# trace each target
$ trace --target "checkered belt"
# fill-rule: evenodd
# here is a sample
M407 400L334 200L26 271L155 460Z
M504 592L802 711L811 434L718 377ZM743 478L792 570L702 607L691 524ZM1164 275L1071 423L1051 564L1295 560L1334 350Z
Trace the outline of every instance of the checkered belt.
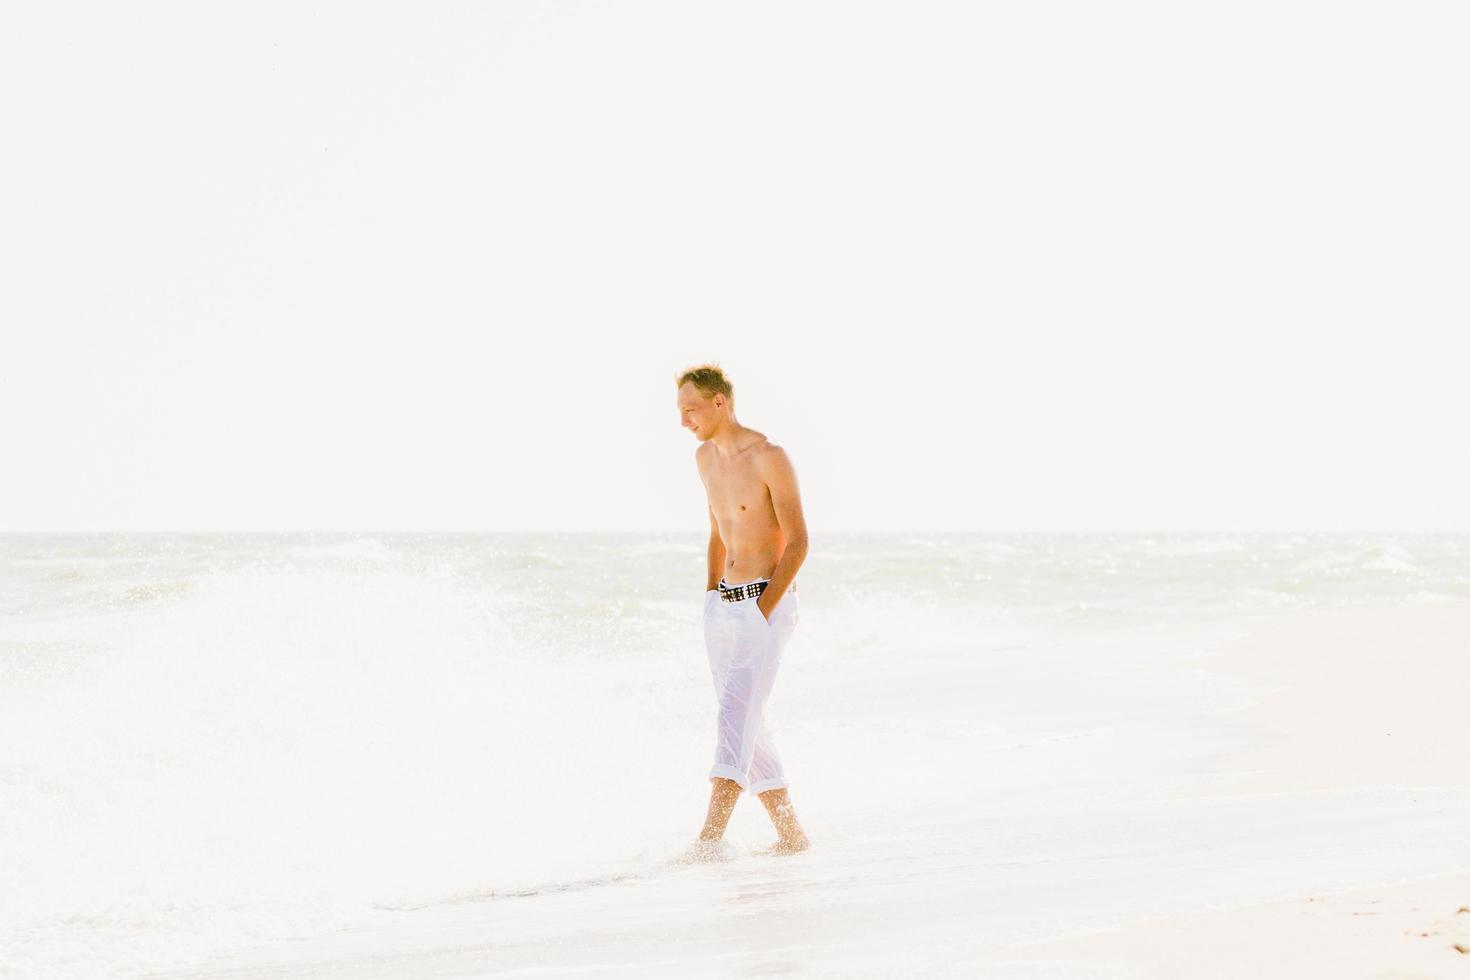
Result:
M769 583L768 581L758 581L735 587L728 587L722 579L718 587L720 591L720 598L726 602L738 602L747 599L758 598L763 592Z

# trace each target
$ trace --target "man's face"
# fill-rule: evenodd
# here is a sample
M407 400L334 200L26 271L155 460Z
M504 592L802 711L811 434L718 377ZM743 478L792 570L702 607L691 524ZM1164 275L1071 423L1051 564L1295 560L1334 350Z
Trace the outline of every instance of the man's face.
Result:
M678 405L682 426L694 433L703 442L712 435L720 418L720 407L723 403L723 396L717 394L707 398L691 383L686 382L678 391Z

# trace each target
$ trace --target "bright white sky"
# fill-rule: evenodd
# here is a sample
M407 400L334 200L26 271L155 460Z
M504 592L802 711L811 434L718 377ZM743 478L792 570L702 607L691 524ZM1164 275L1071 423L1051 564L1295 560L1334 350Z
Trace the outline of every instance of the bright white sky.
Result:
M1 530L705 530L705 502L675 405L674 374L691 363L717 359L736 381L738 418L787 447L797 467L811 529L1470 529L1470 399L1463 337L1470 322L1470 63L1463 3L707 2L10 4L0 19L0 263Z

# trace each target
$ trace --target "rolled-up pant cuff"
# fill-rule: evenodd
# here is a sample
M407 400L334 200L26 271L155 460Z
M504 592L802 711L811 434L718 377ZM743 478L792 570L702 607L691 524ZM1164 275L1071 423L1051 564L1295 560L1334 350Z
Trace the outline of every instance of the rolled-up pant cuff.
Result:
M747 788L747 792L754 794L758 794L777 789L784 789L788 787L788 782L783 778L770 779L754 782Z
M736 782L743 790L747 790L749 781L745 774L732 766L720 764L715 764L709 772L709 779L723 778Z

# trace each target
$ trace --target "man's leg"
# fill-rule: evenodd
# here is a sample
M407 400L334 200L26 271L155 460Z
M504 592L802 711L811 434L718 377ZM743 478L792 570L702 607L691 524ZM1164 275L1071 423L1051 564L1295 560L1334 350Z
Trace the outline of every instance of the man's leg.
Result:
M713 778L710 799L705 824L699 835L700 841L717 841L723 836L736 803L742 791L740 785L733 780L722 778Z
M767 811L778 834L778 841L771 848L772 853L794 853L808 848L810 843L796 816L794 808L789 799L788 791L783 787L758 794Z
M750 773L751 791L758 795L769 814L778 835L777 843L769 850L773 853L792 853L807 849L811 844L797 818L790 800L782 762L763 714L754 750ZM784 614L776 618L774 625L776 655L771 663L773 667L779 664L780 658L794 631L797 619L795 592L788 592L778 607Z
M768 810L779 835L774 851L793 852L810 846L787 796L780 758L763 721L764 709L778 670L781 653L795 625L794 593L786 594L769 624L755 604L730 609L712 623L707 616L706 638L718 702L716 762L710 774L712 785L707 817L699 839L707 843L721 839L743 788L736 778L747 780Z
M774 681L779 653L772 630L753 599L711 610L712 620L707 621L706 637L717 705L714 762L707 774L713 783L707 832L722 832L742 787L749 785L755 744L762 727L762 712Z
M720 600L717 592L707 595L704 613L704 629L709 665L717 699L725 685L725 681L734 647L734 637L730 606ZM705 823L698 836L699 841L710 843L720 840L725 830L741 791L740 785L731 779L712 777L710 798ZM717 739L716 754L718 759L720 743L724 741L724 730L717 716Z
M782 788L787 786L783 765L764 713L754 745L751 766L749 772L749 783L751 791L758 794L768 789Z
M811 845L798 821L790 799L780 759L769 731L763 722L757 742L751 773L751 790L758 795L770 816L778 836L777 843L770 849L774 853L793 853L807 848Z

